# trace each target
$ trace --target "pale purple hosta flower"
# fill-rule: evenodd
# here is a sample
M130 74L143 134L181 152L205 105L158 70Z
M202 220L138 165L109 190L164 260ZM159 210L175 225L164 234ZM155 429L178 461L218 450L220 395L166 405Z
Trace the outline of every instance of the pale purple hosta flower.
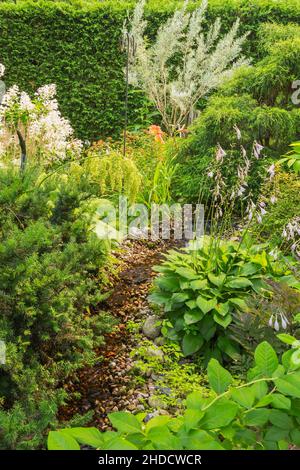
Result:
M248 158L247 157L247 153L244 147L242 145L241 147L241 152L244 159Z
M249 221L251 221L253 218L254 214L256 210L256 206L251 198L246 209L246 213Z
M236 130L237 139L240 140L241 140L242 136L241 132L237 125L235 125L234 128L235 132Z
M300 217L298 216L296 216L287 224L283 230L282 234L283 238L287 239L288 241L293 240L295 240L299 235L300 237Z
M207 174L207 175L209 178L213 178L214 174L213 171L209 171Z
M261 145L256 141L254 142L253 153L256 159L259 159L260 157L261 151L262 151L264 147Z
M260 202L258 206L259 206L260 212L263 217L267 212L265 208L266 204L264 202Z
M273 328L277 331L281 330L280 329L280 325L278 319L279 316L281 324L282 329L287 329L289 322L285 314L281 312L278 314L279 313L272 314L269 320L268 325L272 328Z
M271 204L274 205L277 201L277 197L274 195L272 195L270 199Z
M223 163L223 160L226 155L226 153L219 144L218 147L216 154L216 161L219 163Z
M271 182L275 176L275 164L273 164L268 168L267 173L269 174L270 180Z

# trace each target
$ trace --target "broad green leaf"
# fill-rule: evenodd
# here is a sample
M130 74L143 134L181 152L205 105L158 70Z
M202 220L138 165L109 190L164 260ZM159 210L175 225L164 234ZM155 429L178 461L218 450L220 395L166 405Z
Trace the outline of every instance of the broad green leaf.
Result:
M272 400L271 402L273 407L279 409L289 410L291 407L291 400L283 395L278 393L274 393L273 395L272 393Z
M237 361L240 357L238 346L226 336L219 336L217 342L218 348L232 359Z
M217 304L217 300L215 298L213 299L208 300L201 296L199 296L196 301L198 306L204 314L205 314L214 309Z
M256 399L261 400L268 392L268 386L266 382L265 381L261 381L252 385L251 387L255 394Z
M296 338L288 334L284 334L278 334L277 337L283 342L289 345L292 345L297 341Z
M275 381L276 386L278 391L285 395L288 395L293 397L300 398L300 372L295 372L295 373L288 375L287 375L276 380Z
M197 273L192 269L190 268L179 267L174 271L182 277L189 280L194 280L198 278L199 277Z
M215 310L217 311L219 315L224 316L226 316L228 314L229 310L229 303L227 302L223 303L219 303L215 306Z
M226 275L223 273L218 274L220 275L215 275L211 273L209 275L208 273L208 278L211 283L218 287L221 287L224 282L226 278Z
M231 395L234 401L236 402L245 408L249 409L252 407L255 400L255 394L252 388L250 387L245 387L241 388L231 389Z
M192 450L224 450L220 443L208 433L202 430L192 430L187 434L182 437L182 442L185 449Z
M212 389L218 394L225 392L233 381L231 374L227 370L222 367L216 359L210 359L208 366L207 371L209 383Z
M104 449L102 450L138 450L138 449L134 444L127 440L121 437L117 437L113 439L106 444Z
M161 416L157 416L149 420L147 424L145 429L146 433L152 428L155 427L165 425L171 420L170 416L163 415Z
M203 398L200 393L201 392L193 392L187 396L186 403L186 405L188 409L199 410L203 407L207 405L207 398Z
M289 417L287 413L279 410L273 409L270 412L269 421L275 426L282 429L286 429L288 430L293 428L293 420Z
M149 302L159 305L163 305L169 301L171 297L170 294L158 292L152 292L154 293L150 294L148 298Z
M189 295L185 293L179 292L172 294L171 300L173 304L180 303L184 303L188 298L189 300Z
M193 310L196 309L197 305L196 300L189 300L184 303L189 307L189 309Z
M200 350L203 345L204 341L202 337L200 335L186 334L183 339L182 344L182 349L185 356L188 356L193 354Z
M103 443L103 439L102 435L99 430L93 427L89 428L78 427L76 428L67 428L60 431L64 433L65 434L67 434L74 438L76 441L82 444L86 444L96 448L100 447Z
M229 280L230 281L226 282L225 286L234 289L242 289L253 286L252 285L252 282L248 279L245 277L237 277L237 278Z
M244 277L250 276L258 272L259 271L259 267L255 264L250 262L242 265L239 272L241 276L246 276Z
M202 319L203 317L203 313L198 309L196 310L191 310L191 311L184 314L184 319L186 324L188 325L196 323Z
M204 415L204 412L200 410L192 409L187 409L184 414L183 419L184 417L184 425L187 430L189 430L197 427L198 424L201 419Z
M255 362L263 377L271 377L274 372L278 366L278 359L276 353L272 347L268 342L265 341L258 345L255 351Z
M49 433L47 442L48 450L80 450L80 447L77 441L71 436L62 432L56 431L50 431Z
M174 292L178 291L179 287L179 283L177 278L170 276L161 276L156 279L155 283L160 289L172 292Z
M227 315L224 317L221 316L216 313L215 313L213 317L216 323L217 323L222 326L222 327L226 329L231 323L232 321L232 317L231 315Z
M128 412L116 412L114 413L110 413L108 416L114 428L115 428L120 432L127 434L140 432L141 430L141 424L135 416Z
M209 430L221 428L229 425L235 417L237 413L238 409L238 405L228 400L220 400L211 405L207 410L199 425L200 429Z
M190 282L190 286L192 290L203 290L207 288L208 287L208 283L206 279L199 280L199 279Z
M300 429L294 429L290 432L291 440L292 444L297 445L299 448L300 446Z
M244 312L248 312L249 310L249 308L247 304L244 299L238 298L230 298L229 301L232 304L237 307L238 307L238 309Z
M178 438L174 435L172 433L166 425L162 425L164 426L159 426L151 428L147 434L147 438L150 439L154 447L159 450L169 450L176 449L180 450L180 442Z
M266 408L261 408L259 409L251 410L244 415L244 420L246 425L251 426L259 427L262 426L268 422L270 413L271 410L270 410Z
M267 431L264 437L265 440L270 441L274 441L276 442L283 439L287 438L289 432L287 429L283 429L275 426L271 426Z

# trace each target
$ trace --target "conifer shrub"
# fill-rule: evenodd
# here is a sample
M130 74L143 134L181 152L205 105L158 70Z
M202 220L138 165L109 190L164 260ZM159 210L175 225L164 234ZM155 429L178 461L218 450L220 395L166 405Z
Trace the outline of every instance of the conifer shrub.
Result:
M43 432L55 419L57 408L66 397L61 385L68 375L86 364L92 364L95 359L94 348L103 344L103 334L111 329L113 322L98 306L108 294L104 294L104 265L107 271L108 248L103 241L98 239L92 229L94 210L92 203L87 204L88 194L74 184L74 178L47 177L31 167L23 176L16 169L2 168L0 172L0 303L1 307L0 338L6 345L6 362L0 368L0 448L31 448L40 445L43 440Z

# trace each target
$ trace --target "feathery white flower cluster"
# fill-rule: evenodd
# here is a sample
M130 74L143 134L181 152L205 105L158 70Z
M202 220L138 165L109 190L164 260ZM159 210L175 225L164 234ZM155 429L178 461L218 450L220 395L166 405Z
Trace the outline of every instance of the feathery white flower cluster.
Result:
M133 56L129 56L129 79L131 84L140 87L155 104L162 117L165 128L172 135L191 123L199 113L196 108L199 99L218 87L233 73L234 69L249 62L241 55L242 46L247 36L238 37L239 20L238 19L229 32L220 39L221 22L218 18L205 35L203 25L207 8L207 0L203 0L202 5L192 12L188 11L189 0L185 0L183 7L175 12L158 31L155 43L150 46L145 36L147 22L143 19L146 0L139 0L135 8L129 30L124 24L123 35L134 38L135 52ZM176 61L171 60L176 57Z
M46 164L56 160L62 160L66 158L67 154L79 154L82 148L82 141L73 138L73 130L69 121L61 116L56 98L56 87L53 83L42 87L37 90L33 99L25 92L19 90L17 85L12 86L4 95L0 106L0 158L6 157L18 163L19 147L17 132L20 132L24 137L29 158L38 159ZM0 74L4 70L4 66L0 65Z

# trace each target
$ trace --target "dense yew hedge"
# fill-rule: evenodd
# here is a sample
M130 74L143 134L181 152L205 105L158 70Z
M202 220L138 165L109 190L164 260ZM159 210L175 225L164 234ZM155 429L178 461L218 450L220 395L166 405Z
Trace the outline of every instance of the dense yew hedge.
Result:
M0 60L7 67L6 78L7 86L17 82L22 88L31 92L38 86L48 82L56 82L58 89L58 97L63 114L70 119L78 135L85 139L93 139L109 135L117 136L122 128L124 87L122 66L124 61L120 48L120 31L126 12L132 2L111 0L80 2L27 1L17 0L16 4L8 1L0 3ZM259 55L256 49L256 34L260 24L267 21L288 22L300 22L300 0L210 0L208 18L212 21L217 15L222 17L224 30L239 16L242 20L241 31L251 30L251 39L247 53L255 58ZM166 1L150 0L148 10L151 21L150 38L160 23L174 8L178 1ZM149 108L142 94L133 92L130 98L131 110L130 122L142 125Z

